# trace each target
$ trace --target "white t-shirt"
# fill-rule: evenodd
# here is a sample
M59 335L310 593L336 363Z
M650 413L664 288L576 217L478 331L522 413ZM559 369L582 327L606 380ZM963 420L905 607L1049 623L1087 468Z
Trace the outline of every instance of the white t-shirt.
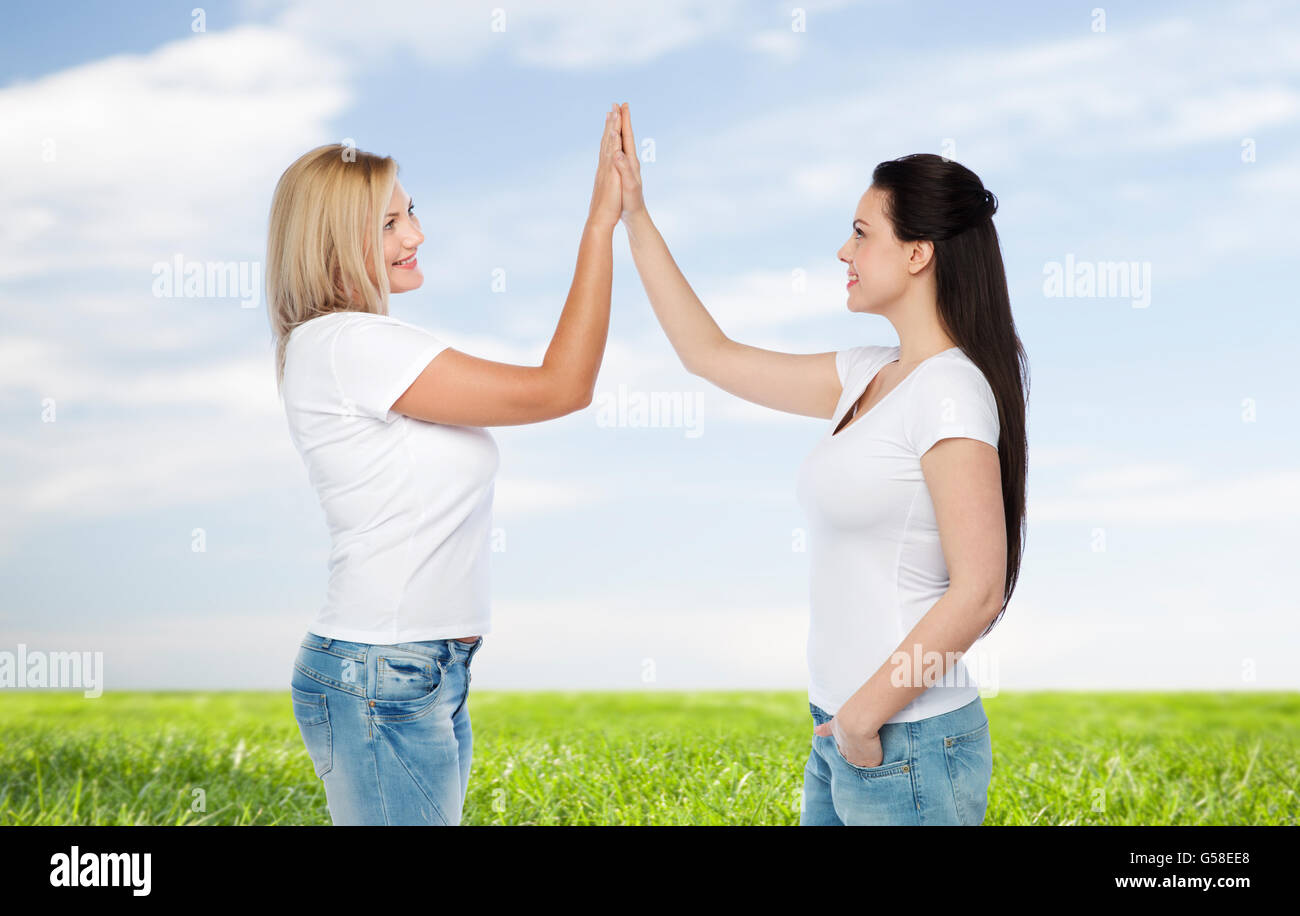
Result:
M485 429L424 422L390 410L392 404L447 345L425 329L389 316L349 311L322 315L294 328L288 341L282 390L290 434L321 502L332 538L327 597L308 630L319 635L364 643L383 644L472 636L489 633L489 579L492 502L499 456L495 440Z
M981 370L957 347L927 358L872 407L837 434L831 435L879 369L899 358L900 347L864 346L837 352L836 367L844 387L829 428L799 467L797 495L809 521L810 619L807 653L810 676L809 700L832 716L890 657L906 635L944 593L949 581L934 509L919 458L941 438L969 437L997 446L1000 428L995 397ZM963 706L978 696L978 687L962 661L887 721L893 723L928 718Z

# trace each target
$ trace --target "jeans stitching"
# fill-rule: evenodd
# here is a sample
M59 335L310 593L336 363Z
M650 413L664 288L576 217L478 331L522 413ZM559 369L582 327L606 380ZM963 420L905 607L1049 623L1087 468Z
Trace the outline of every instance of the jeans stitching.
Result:
M307 667L295 660L294 669L310 679L325 686L353 695L364 697L365 693L364 688L357 689Z
M313 765L313 770L316 776L322 779L333 770L332 724L329 718L328 702L326 695L320 695L320 706L324 713L324 717L320 720L308 724L298 723L300 728L305 745ZM325 759L325 765L323 770L315 773L316 763L311 754L311 748L307 741L308 729L320 729L324 726L325 751L323 755Z
M899 774L905 772L903 767L909 767L910 757L887 765L883 763L876 767L864 767L853 763L847 760L840 750L832 734L831 741L835 748L836 753L843 762L854 769L862 778L872 778Z
M440 673L438 682L431 692L422 697L405 700L401 699L387 699L380 694L382 681L381 673L377 668L376 675L376 694L375 699L391 703L423 703L427 702L433 703L440 694L445 683L447 671L441 660L436 658L432 661L438 666ZM381 665L388 661L388 656L379 656L377 661Z
M439 806L428 794L397 751L395 747L384 738L386 743L392 753L394 758L402 767L415 786L426 799L437 815L443 822L443 826L450 826L451 823ZM385 821L389 820L386 802L383 809L385 813ZM382 804L382 782L379 782L381 797Z
M336 657L350 659L357 661L365 661L365 649L355 651L342 648L334 645L337 640L331 640L329 645L324 644L324 640L317 638L305 638L300 641L300 646L332 655Z
M986 718L984 723L976 728L955 736L946 736L944 742L944 755L953 801L959 824L964 825L972 825L974 820L974 814L968 814L958 796L957 787L958 778L953 772L955 764L954 757L955 749L972 740L978 740L981 734L987 733L989 723Z

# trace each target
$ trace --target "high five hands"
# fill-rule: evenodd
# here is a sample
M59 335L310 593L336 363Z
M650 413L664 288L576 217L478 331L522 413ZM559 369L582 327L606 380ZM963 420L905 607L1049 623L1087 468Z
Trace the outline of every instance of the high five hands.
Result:
M640 164L632 129L629 104L623 103L619 108L621 149L615 154L615 163L620 176L622 195L622 209L621 218L626 223L644 211L645 207L642 191Z
M611 230L621 219L625 222L644 211L640 170L628 104L612 106L606 117L598 159L598 164L588 221L601 228Z
M616 167L614 157L622 150L621 129L621 119L618 106L612 105L606 116L598 158L598 164L589 213L588 222L601 230L611 232L620 219L622 208L622 192L619 171Z

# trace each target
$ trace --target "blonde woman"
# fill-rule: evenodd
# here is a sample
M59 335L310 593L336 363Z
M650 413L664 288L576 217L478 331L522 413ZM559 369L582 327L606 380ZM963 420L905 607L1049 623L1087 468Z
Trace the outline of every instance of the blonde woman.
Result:
M595 183L571 289L541 366L518 366L477 358L451 348L430 331L389 315L389 295L414 290L423 283L417 253L425 237L393 160L338 145L318 147L291 164L277 184L271 209L267 256L268 302L277 355L277 375L290 433L320 499L332 540L328 593L298 649L290 684L294 715L336 825L456 825L461 821L472 757L472 732L467 702L471 662L489 631L489 534L498 450L486 427L542 422L580 410L590 403L608 332L612 262L612 232L621 212L621 186L612 158L619 145L620 120L611 106L602 133Z
M623 191L623 219L636 265L656 315L686 369L731 393L776 410L831 420L798 471L797 496L809 518L811 615L807 651L813 743L804 770L802 825L976 825L984 820L993 765L989 724L976 685L960 657L1000 619L1019 577L1027 459L1023 351L1014 324L993 215L997 201L970 169L938 156L922 154L879 163L852 217L849 238L835 255L846 265L847 309L886 317L899 335L899 346L864 345L816 354L779 353L732 341L714 322L677 267L646 210L628 108L621 107L623 150L616 155Z

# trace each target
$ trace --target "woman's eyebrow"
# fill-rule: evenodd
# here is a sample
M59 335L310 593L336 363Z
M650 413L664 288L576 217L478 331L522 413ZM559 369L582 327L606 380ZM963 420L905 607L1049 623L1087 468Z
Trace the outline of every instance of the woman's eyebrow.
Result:
M392 211L394 212L387 213L385 217L394 217L401 214L399 211ZM408 197L407 208L408 209L413 205L413 199Z
M865 226L869 225L865 220L857 219L856 218L853 222L853 226L860 222Z

